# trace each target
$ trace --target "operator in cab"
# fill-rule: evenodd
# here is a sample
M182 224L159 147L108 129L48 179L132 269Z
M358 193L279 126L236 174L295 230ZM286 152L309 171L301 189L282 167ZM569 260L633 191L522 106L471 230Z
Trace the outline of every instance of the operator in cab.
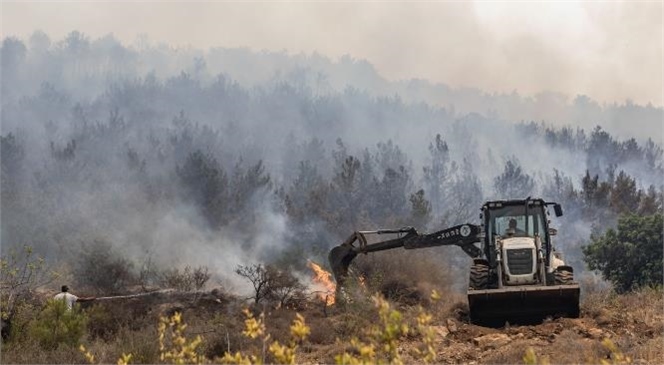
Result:
M526 232L522 230L517 227L517 220L513 218L509 220L508 229L507 227L506 233L507 235L524 236L526 235Z

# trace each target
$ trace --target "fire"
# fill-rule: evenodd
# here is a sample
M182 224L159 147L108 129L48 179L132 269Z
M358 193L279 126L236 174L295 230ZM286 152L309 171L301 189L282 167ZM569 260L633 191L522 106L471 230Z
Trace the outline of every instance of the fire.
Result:
M363 289L366 289L366 280L364 276L359 276L358 279L358 281L360 285Z
M321 300L326 301L326 305L331 305L335 303L335 299L336 285L332 279L331 273L325 270L319 265L309 260L307 264L309 268L311 268L314 273L313 281L324 289L316 294Z

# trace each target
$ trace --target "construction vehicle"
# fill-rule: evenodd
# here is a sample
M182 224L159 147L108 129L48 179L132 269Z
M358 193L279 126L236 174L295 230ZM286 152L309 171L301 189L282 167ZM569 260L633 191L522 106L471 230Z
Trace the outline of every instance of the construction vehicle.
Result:
M558 232L550 226L548 207L552 206L557 217L563 214L561 204L530 198L522 200L502 200L486 202L481 208L482 225L464 224L427 234L421 234L413 227L354 232L345 242L329 251L329 260L337 285L338 294L343 289L352 260L360 253L369 253L397 248L414 249L438 246L456 245L472 258L467 293L471 323L490 326L501 326L507 321L511 323L540 321L549 316L578 317L580 287L573 280L573 268L565 265L559 252L554 250L552 238ZM387 234L398 237L369 244L367 237Z

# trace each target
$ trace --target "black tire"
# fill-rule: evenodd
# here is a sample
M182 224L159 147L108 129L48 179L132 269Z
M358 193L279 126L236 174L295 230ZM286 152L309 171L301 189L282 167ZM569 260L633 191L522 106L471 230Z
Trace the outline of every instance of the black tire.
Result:
M469 288L478 290L483 289L487 289L489 282L489 266L482 264L474 264L471 266L470 273Z
M559 269L554 271L554 281L555 285L568 285L573 283L573 272L563 269Z

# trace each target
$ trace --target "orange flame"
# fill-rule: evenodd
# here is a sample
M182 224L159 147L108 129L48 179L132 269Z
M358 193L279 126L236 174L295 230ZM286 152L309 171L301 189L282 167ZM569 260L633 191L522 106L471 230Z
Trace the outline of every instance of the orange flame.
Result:
M322 287L322 290L317 294L320 299L326 302L326 305L331 305L335 303L336 285L332 279L331 273L325 270L319 265L311 261L308 261L307 265L314 273L313 281L317 284Z

